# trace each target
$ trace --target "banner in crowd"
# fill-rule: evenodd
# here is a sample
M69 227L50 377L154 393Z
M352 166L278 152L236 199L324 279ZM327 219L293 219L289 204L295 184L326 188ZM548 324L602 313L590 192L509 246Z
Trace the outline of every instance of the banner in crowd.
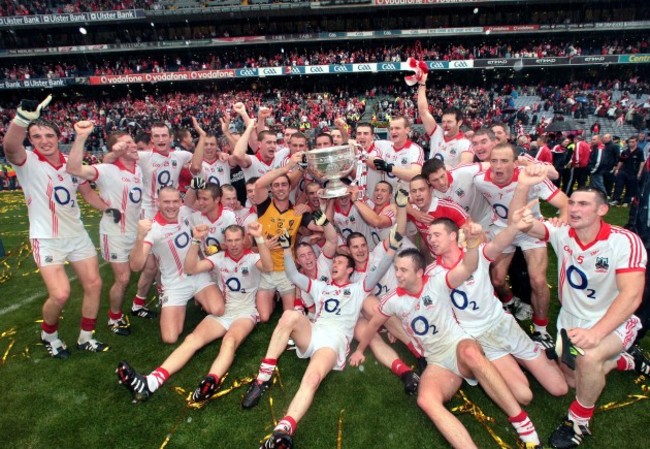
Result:
M507 0L374 0L374 4L380 6L397 6L420 5L448 4L462 4L485 3L489 2L493 3L501 1L509 1Z
M120 22L126 20L145 19L145 11L141 9L130 9L132 10L87 12L81 13L71 13L19 16L0 17L0 27L4 26L8 26L12 27L17 26L58 24L60 25L84 23L89 22Z
M626 64L629 63L650 63L650 54L636 54L632 55L618 55L618 62Z
M0 90L15 89L46 88L48 89L53 88L58 88L67 87L80 84L85 84L86 78L77 78L70 77L66 78L58 78L50 79L46 78L22 80L4 80L0 81Z
M147 73L143 74L113 75L91 76L88 79L90 85L108 85L119 84L142 83L173 82L222 79L227 78L233 78L237 77L235 69L226 69L224 70L206 70L196 71L174 72Z

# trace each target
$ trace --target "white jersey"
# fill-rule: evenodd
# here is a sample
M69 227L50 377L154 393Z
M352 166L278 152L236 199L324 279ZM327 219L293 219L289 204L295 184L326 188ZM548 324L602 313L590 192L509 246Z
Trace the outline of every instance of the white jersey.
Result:
M261 273L256 264L260 259L260 255L247 250L237 259L233 259L228 251L220 252L206 258L213 266L213 271L217 276L217 282L222 293L225 299L225 309L224 316L236 316L255 308L256 293L260 283L261 277Z
M404 146L399 149L395 149L394 144L386 140L379 140L374 142L373 146L369 149L368 156L370 158L378 157L397 167L410 169L413 163L421 167L424 162L424 153L422 148L417 144L409 140L407 140ZM375 187L378 182L383 180L389 183L393 186L394 192L398 187L399 179L392 173L387 173L369 168L367 176L367 192L374 192Z
M316 258L316 276L312 279L328 283L331 281L331 270L333 262L333 258L329 258L322 253ZM312 296L308 293L301 290L301 298L306 306L310 307L314 304L314 300Z
M433 195L438 198L453 202L461 206L472 219L474 221L481 224L485 230L492 222L492 210L490 205L482 194L479 192L474 184L474 177L483 171L480 163L473 164L463 164L447 171L448 180L449 186L447 191L443 192L433 189Z
M257 221L257 217L256 208L253 206L249 207L243 207L237 211L233 211L227 207L226 209L234 213L238 225L243 227L247 226L250 222Z
M334 208L333 223L334 225L344 240L353 232L358 232L364 235L368 235L369 231L369 225L363 218L354 204L352 204L348 212L343 211L336 203Z
M579 240L574 230L568 226L555 227L548 222L544 222L547 232L546 238L554 248L558 259L558 282L559 298L562 304L562 309L577 318L595 322L603 317L619 293L616 274L637 271L645 272L647 253L639 237L635 234L617 226L613 226L602 221L600 230L594 242L585 244Z
M282 166L282 162L286 157L288 150L286 151L276 151L273 160L268 164L262 160L260 152L258 152L254 155L249 155L251 162L251 166L242 169L246 181L253 177L260 177L272 170Z
M469 335L478 338L500 320L505 313L501 301L495 296L489 273L489 266L493 261L486 256L484 252L486 244L482 244L479 250L479 258L478 267L462 285L451 291L449 297L454 315L461 326ZM444 266L440 257L432 265L428 267L425 273L428 277L444 276L462 260L464 252L453 266Z
M400 319L403 328L410 337L417 351L426 357L428 361L435 361L444 357L455 348L459 341L468 338L467 334L463 331L456 321L448 299L451 291L446 280L446 274L432 277L424 276L423 280L424 284L422 290L414 295L400 288L393 291L382 300L379 308L380 312L386 316L395 316Z
M347 347L353 338L354 330L358 320L364 300L371 293L364 289L363 282L358 282L341 285L314 280L309 280L307 291L315 300L314 322L316 326L327 329L328 332L342 334L348 342Z
M228 162L217 159L212 164L204 160L201 167L201 176L205 179L206 183L213 183L221 186L225 184L230 184L231 180L230 171L230 166Z
M205 245L210 246L212 245L222 247L225 241L225 230L228 226L238 224L235 214L230 210L224 208L222 204L219 204L217 217L213 222L207 216L202 213L197 211L192 213L191 218L191 222L193 226L204 224L208 226L208 233L205 239Z
M441 126L437 125L433 132L429 135L430 149L430 158L442 159L448 167L455 167L459 165L462 153L467 152L471 152L471 143L461 131L454 137L448 139L444 136L444 132Z
M99 164L91 166L96 172L94 181L98 188L101 199L111 208L118 209L122 215L121 220L116 224L111 215L103 214L100 224L100 234L111 235L136 235L141 212L143 185L142 171L137 164L132 172L119 161L112 164Z
M509 183L503 186L498 186L493 182L491 169L480 173L474 177L474 183L478 190L482 193L493 209L493 223L500 227L507 227L509 205L514 195L518 182L518 177L521 169L517 166ZM548 201L561 191L549 180L545 179L544 181L536 185L530 187L527 202L540 198ZM542 218L539 203L536 203L531 209L533 216L538 219Z
M387 217L390 221L390 226L382 228L375 227L368 225L368 234L367 234L369 250L373 250L378 244L388 238L392 227L396 222L396 211L394 206L390 203L386 203L380 211L378 215L381 217ZM374 210L375 206L372 201L368 200L367 203L368 207Z
M80 181L66 172L67 158L61 153L58 167L53 165L36 150L33 152L27 151L25 161L20 165L12 164L24 193L28 211L30 239L51 239L75 237L87 233L81 220L80 211L77 201L77 189Z
M143 176L144 190L142 207L146 210L155 210L157 206L158 193L161 188L169 186L178 188L179 176L183 166L191 161L193 156L190 152L182 150L171 150L167 156L153 150L139 152L138 166L141 168Z
M376 267L385 258L388 256L383 243L376 246L375 249L370 252L369 258L364 267L359 269L355 269L350 278L352 282L362 282L368 273L369 267ZM380 298L381 298L389 292L397 287L397 281L394 266L392 263L387 271L376 285L371 293Z
M145 244L150 245L152 254L156 257L160 271L163 288L171 286L176 282L186 279L187 275L184 272L183 264L192 239L190 217L192 210L186 207L181 207L179 213L177 222L167 222L165 218L159 213L154 217L152 227L144 240Z

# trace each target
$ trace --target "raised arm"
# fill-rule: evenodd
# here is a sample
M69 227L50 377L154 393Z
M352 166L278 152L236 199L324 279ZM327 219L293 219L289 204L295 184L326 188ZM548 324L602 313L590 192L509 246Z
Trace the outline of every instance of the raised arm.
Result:
M426 95L426 82L429 74L423 73L421 80L418 83L418 95L417 99L418 111L426 132L429 136L435 131L437 124L435 119L429 110L429 106Z
M249 155L246 154L248 147L248 143L249 139L255 128L255 120L250 120L244 132L240 138L237 142L235 146L232 154L232 158L235 163L243 168L248 168L252 163Z
M208 225L202 224L200 225L196 225L192 230L193 237L184 261L184 272L188 274L192 275L204 272L208 272L212 270L214 266L208 259L200 259L199 252L202 242L208 234L209 230Z
M269 247L265 244L265 240L263 236L263 229L259 222L253 221L247 225L248 232L256 241L260 257L259 266L260 271L268 273L273 271L273 262L271 253Z
M83 155L86 141L92 133L94 129L93 123L89 121L80 121L74 124L74 128L76 136L74 141L71 147L66 166L66 171L70 174L83 179L95 181L98 172L93 168L91 166L83 165ZM119 142L115 145L122 145L126 146L125 142Z
M467 236L465 241L466 247L466 251L464 256L462 262L458 264L447 273L446 278L448 286L453 289L458 287L466 281L478 267L478 249L481 243L483 232L482 228L478 223L468 222L463 230Z
M363 281L363 285L366 292L371 291L381 279L388 270L393 262L394 256L401 247L403 239L403 235L398 232L396 224L391 230L390 234L384 243L386 250L387 257L382 257L378 265L367 274Z
M136 241L134 246L130 253L129 262L130 269L134 272L138 272L143 269L150 254L151 247L150 243L145 242L145 238L151 229L152 225L152 221L148 219L143 219L138 222L138 229Z
M336 252L338 236L336 230L333 225L328 219L325 213L321 210L317 210L311 213L313 221L317 226L322 227L324 236L326 240L326 242L322 249L322 252L327 258L332 259Z
M530 230L535 220L529 209L540 200L536 199L512 214L512 220L509 220L508 226L498 234L495 237L492 241L488 242L484 248L484 253L488 258L493 260L503 252L513 241L519 232L526 232Z
M348 130L349 128L344 118L340 117L337 117L334 122L335 126L341 133L343 144L344 144L348 143L349 139L349 132Z
M39 118L42 110L48 106L52 99L52 95L49 95L39 104L31 100L22 100L20 105L17 109L16 114L11 122L3 140L3 147L7 160L11 163L18 165L23 164L26 158L26 150L23 145L27 129L31 122Z
M202 166L205 143L205 141L207 134L201 127L195 117L192 117L192 121L194 129L199 134L199 139L195 148L191 162L190 168L190 172L195 176L200 175L202 171Z

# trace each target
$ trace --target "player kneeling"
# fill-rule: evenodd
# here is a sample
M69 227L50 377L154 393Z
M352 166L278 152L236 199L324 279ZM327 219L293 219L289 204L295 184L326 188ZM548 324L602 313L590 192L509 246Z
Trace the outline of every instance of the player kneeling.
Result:
M125 360L119 363L116 371L120 383L130 390L135 400L142 401L148 399L173 374L180 370L199 349L219 338L223 337L221 348L207 375L200 383L190 398L196 402L206 401L217 392L222 378L232 363L236 350L254 328L259 319L259 315L255 306L255 299L261 272L271 272L273 265L270 251L264 243L261 226L256 222L248 224L248 230L258 243L259 255L244 249L245 230L239 225L231 225L225 229L225 250L199 261L199 244L193 244L186 255L184 269L187 274L213 271L226 298L225 312L223 316L207 315L178 348L155 370L146 376L139 375ZM207 225L197 225L193 231L195 241L199 243L208 233Z

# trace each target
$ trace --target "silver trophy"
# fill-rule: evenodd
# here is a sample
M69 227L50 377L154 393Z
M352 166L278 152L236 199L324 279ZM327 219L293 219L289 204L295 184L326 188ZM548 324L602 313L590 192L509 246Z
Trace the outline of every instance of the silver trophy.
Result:
M353 170L357 163L358 155L354 145L342 145L317 150L307 151L306 156L307 167L310 173L321 182L328 181L327 186L318 194L321 198L326 199L344 196L348 193L348 186L341 181L341 178L347 176Z

